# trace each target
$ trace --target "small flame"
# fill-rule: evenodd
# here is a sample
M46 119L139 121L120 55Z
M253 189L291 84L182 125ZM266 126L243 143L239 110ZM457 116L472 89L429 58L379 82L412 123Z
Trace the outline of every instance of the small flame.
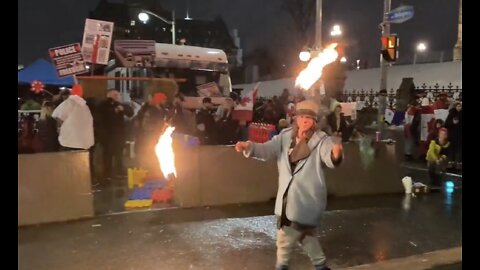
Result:
M155 148L155 152L157 157L159 161L160 168L165 178L165 179L169 180L169 176L174 175L172 176L176 177L176 170L174 160L174 154L172 146L172 141L173 141L171 136L173 131L174 131L175 127L168 126L162 135L161 135Z
M309 62L307 67L303 70L300 73L296 80L295 85L296 87L300 86L302 89L307 90L321 77L323 68L327 65L335 61L338 57L338 53L335 49L338 43L334 43L329 45L314 58Z

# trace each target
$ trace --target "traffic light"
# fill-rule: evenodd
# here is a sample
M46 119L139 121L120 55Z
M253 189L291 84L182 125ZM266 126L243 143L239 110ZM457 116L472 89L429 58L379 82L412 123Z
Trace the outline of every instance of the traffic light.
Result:
M381 37L382 47L382 51L381 49L382 55L384 60L388 62L394 62L397 60L398 52L398 46L399 40L396 35L385 35Z

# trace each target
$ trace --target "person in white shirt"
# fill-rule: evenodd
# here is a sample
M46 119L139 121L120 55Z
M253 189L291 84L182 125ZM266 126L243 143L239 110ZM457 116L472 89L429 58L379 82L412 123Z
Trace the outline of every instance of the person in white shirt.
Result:
M355 107L356 105L355 109L356 107L356 111L360 111L364 108L365 104L365 103L362 99L361 101L361 97L358 95L355 100L356 103Z
M80 85L75 85L72 90L70 96L65 100L53 111L52 115L61 125L59 135L59 142L62 147L67 150L78 150L82 149L86 150L91 148L94 144L93 119L92 115L85 101L82 97L83 93L82 89Z
M289 96L288 99L287 107L286 112L286 121L288 122L288 126L289 126L293 123L293 119L295 111L295 103L296 105L295 99L293 96Z

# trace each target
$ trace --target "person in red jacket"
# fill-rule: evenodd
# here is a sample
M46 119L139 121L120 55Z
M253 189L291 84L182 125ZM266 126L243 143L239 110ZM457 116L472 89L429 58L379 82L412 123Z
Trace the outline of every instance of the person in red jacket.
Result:
M448 109L449 106L448 101L448 97L446 93L441 93L438 97L436 101L434 102L432 107L433 107L434 110L441 109Z

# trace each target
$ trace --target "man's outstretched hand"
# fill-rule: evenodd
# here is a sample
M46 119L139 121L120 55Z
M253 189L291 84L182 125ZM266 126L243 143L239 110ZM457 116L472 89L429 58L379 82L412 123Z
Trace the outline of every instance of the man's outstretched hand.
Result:
M248 148L250 144L251 143L247 142L240 141L238 142L237 142L235 146L235 150L238 152L242 152L248 149Z
M341 132L335 132L332 137L333 142L334 144L332 150L332 158L335 160L339 160L342 156L343 151L342 140Z

